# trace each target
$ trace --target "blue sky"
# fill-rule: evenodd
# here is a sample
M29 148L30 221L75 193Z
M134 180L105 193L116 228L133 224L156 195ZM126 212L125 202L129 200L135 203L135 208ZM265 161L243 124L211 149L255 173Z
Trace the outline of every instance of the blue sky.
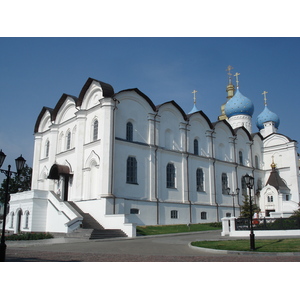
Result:
M185 112L189 112L193 105L193 89L197 90L197 107L201 110L214 122L220 113L220 107L226 100L226 87L228 79L226 69L228 65L234 66L232 73L239 72L240 91L254 102L253 131L257 131L255 124L256 117L264 108L262 91L268 91L268 108L279 115L281 121L279 132L300 142L299 124L300 66L299 54L300 50L300 38L294 38L157 38L85 38L0 38L0 95L1 103L0 136L1 148L7 155L7 164L22 153L31 166L33 151L33 130L36 119L43 106L54 107L63 93L78 96L86 80L91 77L111 84L117 92L123 89L138 88L144 93L157 105L167 101L174 100L182 107Z

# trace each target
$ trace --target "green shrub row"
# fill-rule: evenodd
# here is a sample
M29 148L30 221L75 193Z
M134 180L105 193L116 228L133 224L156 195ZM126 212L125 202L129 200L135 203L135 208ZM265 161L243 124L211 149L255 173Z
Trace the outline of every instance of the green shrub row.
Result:
M29 233L24 233L14 234L6 236L5 240L33 240L48 239L53 238L53 235L49 233L33 233L27 232Z

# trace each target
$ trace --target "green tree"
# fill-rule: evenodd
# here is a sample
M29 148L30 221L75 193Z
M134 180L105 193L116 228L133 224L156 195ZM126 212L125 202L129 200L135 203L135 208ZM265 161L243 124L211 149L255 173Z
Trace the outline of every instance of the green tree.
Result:
M246 194L244 197L243 205L241 205L241 217L244 218L250 218L250 203L248 199L249 198ZM259 211L259 207L252 201L252 217L254 213Z
M9 194L15 193L23 191L27 191L31 189L32 170L33 169L26 164L22 170L20 175L18 177L16 174L12 174L9 181ZM0 202L4 203L5 199L5 192L7 179L6 176L2 183L0 189Z

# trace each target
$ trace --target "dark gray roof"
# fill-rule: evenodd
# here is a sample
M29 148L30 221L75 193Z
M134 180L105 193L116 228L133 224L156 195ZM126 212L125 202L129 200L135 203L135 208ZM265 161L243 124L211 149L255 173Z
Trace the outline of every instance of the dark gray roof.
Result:
M289 189L286 184L279 175L278 170L274 167L272 167L272 171L271 172L268 180L266 184L267 186L268 184L274 187L279 191L284 191L289 190Z

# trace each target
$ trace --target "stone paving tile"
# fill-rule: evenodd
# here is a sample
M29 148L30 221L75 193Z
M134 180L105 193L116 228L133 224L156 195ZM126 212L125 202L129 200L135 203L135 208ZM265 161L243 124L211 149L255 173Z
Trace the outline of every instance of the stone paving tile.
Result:
M19 249L7 249L6 262L300 262L300 256L290 256L262 255L264 256L256 255L209 255L187 256L178 256L156 255L141 255L119 254L107 254L85 253L62 252L35 251Z

